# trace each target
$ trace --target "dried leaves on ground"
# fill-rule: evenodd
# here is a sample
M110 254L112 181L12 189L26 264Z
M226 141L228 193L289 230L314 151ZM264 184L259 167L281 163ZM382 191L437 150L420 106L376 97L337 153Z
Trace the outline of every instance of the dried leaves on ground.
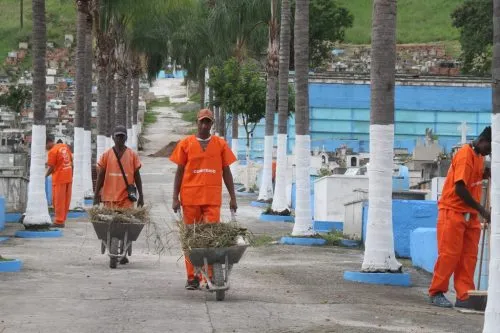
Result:
M249 231L246 229L233 222L229 223L214 223L208 224L204 223L186 224L180 222L178 223L179 233L183 251L188 252L194 248L220 248L229 247L237 245L239 236L245 239L249 237Z
M88 210L89 217L91 222L98 222L121 223L149 223L150 219L149 214L149 210L147 207L129 208L110 208L102 206L94 206Z

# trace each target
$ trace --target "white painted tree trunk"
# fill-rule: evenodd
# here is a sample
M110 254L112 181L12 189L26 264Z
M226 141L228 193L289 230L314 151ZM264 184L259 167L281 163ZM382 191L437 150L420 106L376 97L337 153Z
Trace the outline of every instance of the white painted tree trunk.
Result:
M100 158L107 148L107 137L103 135L98 135L97 138L97 157L96 161L99 161Z
M109 149L113 147L114 143L111 137L106 137L106 149Z
M28 188L28 200L23 224L28 227L31 226L47 226L51 225L51 218L48 211L48 206L45 189L45 172L46 154L45 150L46 134L46 125L33 125L32 130L31 158L30 169L30 174Z
M258 200L262 200L267 201L273 198L272 175L272 164L273 146L274 136L265 136L264 141L264 159L263 172L261 182L259 189L259 193Z
M370 127L370 158L368 167L369 187L369 192L368 197L369 205L364 260L362 266L362 271L367 272L396 272L401 269L401 265L396 259L394 249L394 245L392 221L392 176L394 133L394 124L383 125L373 124Z
M83 174L83 169L84 129L81 127L76 127L74 130L74 154L73 158L74 162L73 179L72 192L72 196L70 206L71 209L79 209L84 207L84 197Z
M132 125L132 135L131 148L135 151L137 151L138 143L137 136L138 138L137 128L137 124L133 124L135 125Z
M276 173L276 178L275 189L272 206L272 210L276 212L281 212L289 208L287 202L287 198L286 189L287 185L286 181L287 163L287 134L278 134L277 139L277 150Z
M492 208L491 215L490 246L490 255L488 285L488 300L485 312L485 317L483 333L494 333L498 332L500 325L500 208L499 204L500 202L500 114L492 114L492 143L491 166L491 186L490 191L491 197L490 199Z
M133 136L132 132L132 128L127 128L127 139L126 143L129 148L131 148L132 144L132 136Z
M142 122L140 121L138 121L137 126L137 131L138 129L137 135L139 136L142 132Z
M84 152L83 165L82 169L83 173L84 197L88 198L93 196L92 170L91 168L92 160L91 134L91 130L84 130L84 144L83 148Z
M296 163L296 198L295 221L292 233L293 236L306 236L314 233L310 200L310 165L311 161L310 154L310 135L296 135L295 153Z
M250 146L248 145L246 145L246 155L245 153L246 159L246 167L244 186L246 190L246 192L249 192L250 190L250 166L251 168L250 161Z
M238 158L238 139L232 139L231 144L231 149L234 155ZM238 166L238 161L237 161L230 165L231 172L233 175L234 178L237 174Z

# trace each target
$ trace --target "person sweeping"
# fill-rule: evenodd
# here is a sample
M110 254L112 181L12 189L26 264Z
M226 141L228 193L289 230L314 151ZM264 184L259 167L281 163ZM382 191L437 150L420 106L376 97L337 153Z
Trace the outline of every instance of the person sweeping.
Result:
M94 200L94 205L98 205L102 202L105 207L114 208L134 208L135 201L140 208L144 205L144 198L142 186L142 181L140 173L141 163L137 154L125 145L127 138L127 129L120 125L115 127L113 135L114 146L103 153L97 164L98 172ZM129 263L126 256L119 262L123 264Z
M188 137L180 141L170 157L171 161L177 164L177 170L175 175L172 208L176 213L182 208L184 224L203 223L220 223L220 214L222 199L222 179L230 195L230 208L234 213L237 209L237 205L233 179L229 166L237 159L229 148L225 140L219 137L210 135L210 131L214 121L213 113L207 109L201 109L197 115L197 134ZM195 275L194 267L185 254L185 262L187 277L186 290L197 290L200 285L201 277Z
M490 169L484 167L484 156L491 154L491 127L487 126L476 140L469 144L463 145L456 153L452 160L443 188L441 197L438 203L437 235L438 257L434 270L432 281L428 291L431 304L440 307L453 307L452 303L443 295L448 291L449 279L454 273L454 285L457 297L455 307L461 307L468 308L468 291L475 289L473 278L475 270L481 229L479 214L483 217L486 222L490 222L490 211L481 205L482 181L490 177Z
M48 169L46 172L45 177L52 175L52 199L55 212L55 220L52 226L59 228L64 228L71 201L73 173L73 157L71 151L67 145L63 143L54 144L54 137L49 135L46 140L46 148L48 151L48 158L47 163Z

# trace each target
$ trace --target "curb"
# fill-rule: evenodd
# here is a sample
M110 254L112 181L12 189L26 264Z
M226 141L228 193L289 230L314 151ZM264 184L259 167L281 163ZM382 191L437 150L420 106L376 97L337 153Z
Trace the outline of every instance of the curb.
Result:
M344 280L362 283L384 285L398 286L407 287L411 287L411 276L407 273L366 273L358 271L345 271L344 274Z
M63 234L61 230L57 229L56 230L52 229L48 230L50 231L35 231L23 230L19 230L15 232L15 237L22 238L55 238L62 237Z

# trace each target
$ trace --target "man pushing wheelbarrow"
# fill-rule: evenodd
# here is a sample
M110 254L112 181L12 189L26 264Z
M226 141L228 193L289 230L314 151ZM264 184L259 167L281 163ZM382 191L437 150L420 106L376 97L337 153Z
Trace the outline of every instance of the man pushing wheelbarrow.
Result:
M137 154L125 145L127 138L127 129L120 125L114 129L113 138L115 145L103 153L97 164L98 172L94 201L96 206L101 203L111 211L116 210L120 217L126 223L115 223L118 218L108 216L108 223L93 222L94 228L102 242L101 253L108 247L110 258L110 268L116 268L118 259L121 265L129 262L127 255L131 255L131 242L136 240L144 225L134 217L130 210L134 207L135 203L141 208L144 204L144 198L142 188L142 182L140 174L141 163ZM99 217L106 218L103 213Z
M178 165L174 185L172 208L176 213L180 211L181 205L183 213L183 222L188 225L196 223L220 223L220 212L222 200L222 181L223 179L230 195L230 208L234 213L237 209L237 204L232 175L229 166L237 160L224 139L216 136L211 136L210 131L214 121L213 113L207 109L203 109L198 112L197 119L198 130L196 135L192 135L180 141L169 159ZM185 262L187 274L187 282L185 288L189 290L198 290L204 278L201 274L195 274L195 268L189 259L189 255L185 254ZM208 265L208 278L212 278L212 265Z

